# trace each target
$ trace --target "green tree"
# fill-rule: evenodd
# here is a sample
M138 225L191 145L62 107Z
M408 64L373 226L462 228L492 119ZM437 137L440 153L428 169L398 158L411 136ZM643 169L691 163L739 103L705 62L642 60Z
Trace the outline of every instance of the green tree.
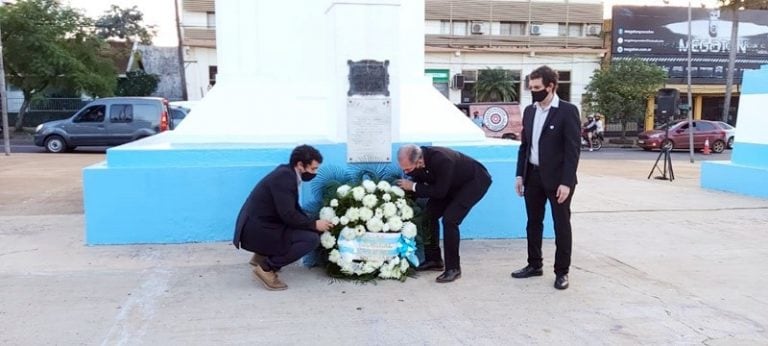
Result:
M517 96L517 92L515 86L515 81L510 71L499 68L487 68L479 71L478 78L474 88L476 95L477 102L510 102L515 100Z
M729 52L729 61L726 79L726 93L724 101L724 106L722 116L722 121L727 123L730 110L735 66L736 55L738 48L739 11L742 9L757 9L764 10L768 9L768 0L719 0L721 8L732 13L732 22L730 44L732 48Z
M141 70L127 72L126 77L118 80L115 94L118 96L149 96L156 90L160 79L156 74L149 74Z
M621 140L626 139L626 126L629 121L641 121L645 113L647 99L655 95L658 89L663 86L666 76L664 70L659 66L636 59L616 61L606 68L595 71L587 87L583 101L585 109L599 112L605 115L608 121L619 121L622 126Z
M115 82L115 72L111 62L106 56L106 51L102 41L92 33L92 21L77 11L54 0L21 0L11 4L7 4L0 8L0 22L4 47L4 60L8 81L22 90L24 99L16 121L16 130L21 131L24 116L32 100L49 88L57 88L89 93L95 96L107 96L113 93Z
M154 26L143 25L144 15L136 6L128 8L122 8L116 5L112 5L110 9L103 15L96 20L97 35L104 39L120 39L125 40L130 43L137 41L148 46L152 43L152 38L155 34L155 30Z

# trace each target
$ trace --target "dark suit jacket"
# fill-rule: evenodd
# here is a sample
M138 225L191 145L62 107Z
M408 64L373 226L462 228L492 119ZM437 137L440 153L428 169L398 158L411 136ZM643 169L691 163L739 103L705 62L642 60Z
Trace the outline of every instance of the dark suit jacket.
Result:
M577 182L576 172L580 154L580 143L581 129L578 109L573 104L560 100L558 108L551 107L543 127L539 141L539 167L543 186L548 190L556 190L559 185L564 185L573 188ZM523 129L521 135L521 143L519 150L516 175L522 177L526 182L532 136L532 130L536 110L534 104L525 107L523 121Z
M423 146L422 149L423 156L427 173L425 179L414 179L417 184L415 195L419 198L429 198L440 199L446 197L466 184L478 180L486 180L489 184L491 179L485 167L479 162L470 157L449 148L432 146Z
M234 246L264 255L279 255L287 252L290 245L290 233L294 230L315 230L314 222L301 210L298 199L298 186L297 175L294 169L287 164L279 166L266 176L255 186L242 207L237 219L233 241Z

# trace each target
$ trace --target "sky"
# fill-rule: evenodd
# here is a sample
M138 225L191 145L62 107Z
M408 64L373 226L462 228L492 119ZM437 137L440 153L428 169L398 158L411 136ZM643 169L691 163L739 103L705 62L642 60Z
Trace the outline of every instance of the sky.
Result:
M174 5L174 0L64 0L64 2L75 8L81 9L88 15L92 17L97 17L101 15L110 8L111 3L123 7L129 7L135 5L144 13L146 25L157 25L157 34L153 40L154 44L160 46L177 46L177 36L175 24ZM605 7L604 14L606 18L610 16L611 12L611 6L616 5L634 5L665 6L664 0L604 0ZM692 6L700 6L703 4L709 7L715 7L718 0L690 0ZM689 0L668 0L670 6L688 6Z

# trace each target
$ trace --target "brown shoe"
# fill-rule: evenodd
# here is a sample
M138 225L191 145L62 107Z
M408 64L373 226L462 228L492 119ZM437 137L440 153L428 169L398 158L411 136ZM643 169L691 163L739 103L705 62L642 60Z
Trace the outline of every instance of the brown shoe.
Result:
M260 266L264 264L265 258L265 257L257 253L254 253L250 261L249 260L250 265L255 266Z
M265 271L261 266L257 265L253 268L253 272L263 283L265 287L269 290L277 291L278 290L284 290L288 288L288 286L280 280L275 272L271 271Z

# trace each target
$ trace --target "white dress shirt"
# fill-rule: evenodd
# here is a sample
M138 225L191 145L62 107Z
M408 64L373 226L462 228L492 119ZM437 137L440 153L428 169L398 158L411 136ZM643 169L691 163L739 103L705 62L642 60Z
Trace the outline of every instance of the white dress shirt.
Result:
M530 153L529 162L534 165L538 166L540 164L539 149L539 141L549 112L552 107L559 108L559 97L555 94L548 108L542 108L538 101L534 105L536 110L533 122L532 135L532 139L530 145Z

